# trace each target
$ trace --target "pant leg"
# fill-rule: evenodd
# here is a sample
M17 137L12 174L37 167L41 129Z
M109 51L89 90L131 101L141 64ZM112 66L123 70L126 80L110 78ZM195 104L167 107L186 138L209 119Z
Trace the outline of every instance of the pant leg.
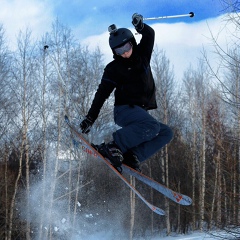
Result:
M167 125L160 123L160 129L159 133L156 137L151 140L147 142L145 142L131 149L131 151L137 155L140 162L144 161L146 160L157 152L168 143L170 142L173 136L173 132L172 131Z
M137 106L131 107L127 105L117 106L114 109L114 119L116 124L122 128L113 133L113 138L117 145L119 146L123 153L130 149L137 155L140 161L144 161L145 160L156 152L171 140L172 136L172 132L169 127L159 122L155 119L146 111L140 107ZM154 146L151 145L154 144Z

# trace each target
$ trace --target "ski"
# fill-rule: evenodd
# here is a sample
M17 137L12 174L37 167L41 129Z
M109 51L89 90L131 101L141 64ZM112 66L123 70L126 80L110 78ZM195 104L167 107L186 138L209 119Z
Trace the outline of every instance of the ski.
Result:
M108 160L105 158L91 146L91 145L75 128L70 122L68 117L65 114L65 121L69 127L72 133L74 133L81 141L80 143L83 151L95 157L97 157L103 161L119 178L136 194L152 211L160 215L165 215L165 211L155 206L147 201L137 190L117 169L113 167L109 160Z
M122 164L123 172L135 177L136 178L149 186L153 188L168 198L177 203L183 205L191 205L192 203L192 199L189 197L185 195L172 190L164 185L161 184L157 182L151 178L135 170L124 164Z
M160 183L145 175L144 174L137 171L124 164L122 164L123 172L129 175L131 175L133 176L144 183L153 188L162 194L176 203L187 206L192 204L192 200L190 197L175 191ZM86 143L84 147L82 143L82 149L86 152L90 154L92 154L91 148L92 149L91 145L89 150L89 147L90 144L85 140ZM76 129L75 131L81 136L82 136Z

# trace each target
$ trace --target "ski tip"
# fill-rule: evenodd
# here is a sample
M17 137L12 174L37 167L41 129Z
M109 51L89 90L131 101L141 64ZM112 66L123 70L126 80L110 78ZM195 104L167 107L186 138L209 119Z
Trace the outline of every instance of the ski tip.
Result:
M164 210L158 207L151 204L144 200L144 201L151 210L155 213L159 215L165 215L166 214Z
M192 204L192 199L189 197L185 195L174 192L172 200L177 203L184 206L188 206Z
M192 199L190 197L186 196L184 197L184 201L187 203L184 205L188 206L192 204Z
M163 216L164 214L165 216L165 211L164 210L154 206L153 208L152 206L152 210L159 215Z
M188 206L192 204L192 200L189 196L181 194L174 193L176 194L174 194L174 198L173 200L178 203L182 205Z

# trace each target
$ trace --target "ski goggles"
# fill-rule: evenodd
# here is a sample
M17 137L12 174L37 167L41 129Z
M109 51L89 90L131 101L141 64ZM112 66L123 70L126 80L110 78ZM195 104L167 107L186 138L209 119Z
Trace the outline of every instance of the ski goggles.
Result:
M115 48L114 50L117 55L121 55L125 53L126 52L130 51L131 47L132 49L132 44L129 42L128 42L122 46L118 48Z

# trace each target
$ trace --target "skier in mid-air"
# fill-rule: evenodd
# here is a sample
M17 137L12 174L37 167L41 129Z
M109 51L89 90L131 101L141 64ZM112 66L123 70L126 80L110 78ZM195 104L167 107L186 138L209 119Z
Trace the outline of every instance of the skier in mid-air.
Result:
M83 133L88 133L91 127L97 118L101 108L114 89L115 89L114 118L115 123L121 127L121 128L113 133L113 140L108 143L104 143L94 146L103 156L109 159L114 167L118 168L123 163L139 171L141 162L147 159L172 140L173 134L172 130L166 125L158 121L149 114L148 110L157 108L155 93L155 85L150 66L150 62L154 44L155 33L151 27L144 23L142 15L135 13L132 17L132 22L137 32L143 36L138 45L130 29L122 28L117 29L115 25L109 26L109 44L114 55L114 60L105 67L103 75L90 109L84 120L80 123L80 127Z

